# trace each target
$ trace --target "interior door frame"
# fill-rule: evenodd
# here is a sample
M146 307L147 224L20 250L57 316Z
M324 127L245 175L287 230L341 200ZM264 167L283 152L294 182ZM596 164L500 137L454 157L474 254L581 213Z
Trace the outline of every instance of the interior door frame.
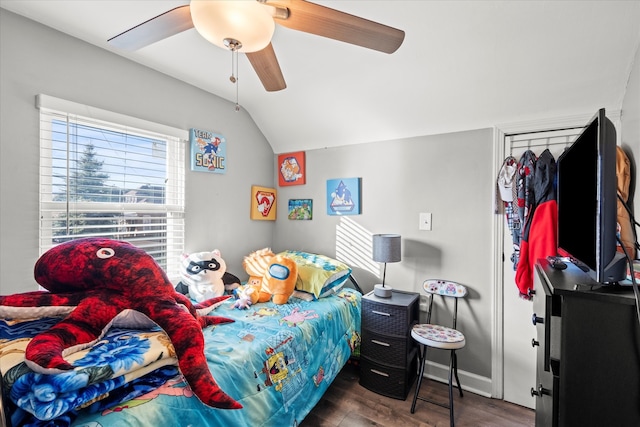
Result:
M492 241L493 251L493 258L492 279L494 284L492 302L492 328L491 332L492 348L492 398L504 399L504 318L503 314L504 296L504 266L505 259L504 236L504 218L502 213L493 215L493 236ZM505 157L505 136L515 133L521 133L536 132L554 129L584 126L592 118L596 111L595 108L592 112L578 115L518 122L501 124L494 126L494 158L492 168L496 177ZM621 137L621 115L620 110L607 110L606 115L614 124L617 131L617 144L620 145ZM494 192L494 197L498 196Z

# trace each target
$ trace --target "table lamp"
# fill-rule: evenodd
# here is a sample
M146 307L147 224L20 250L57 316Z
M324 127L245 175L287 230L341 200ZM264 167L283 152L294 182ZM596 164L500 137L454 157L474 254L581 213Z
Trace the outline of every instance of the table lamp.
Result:
M379 297L388 298L392 296L392 288L385 285L386 273L386 264L392 262L397 262L401 261L401 236L397 234L375 234L373 237L373 260L377 262L384 262L383 279L382 284L376 284L374 287L374 295Z

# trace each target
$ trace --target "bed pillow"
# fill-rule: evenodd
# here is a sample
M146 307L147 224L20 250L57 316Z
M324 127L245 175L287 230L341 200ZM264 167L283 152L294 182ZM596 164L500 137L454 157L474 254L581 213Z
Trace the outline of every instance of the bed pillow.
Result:
M298 279L296 285L296 290L310 293L316 298L323 298L336 292L343 286L352 270L346 264L326 256L299 251L289 250L280 254L294 260L298 266Z

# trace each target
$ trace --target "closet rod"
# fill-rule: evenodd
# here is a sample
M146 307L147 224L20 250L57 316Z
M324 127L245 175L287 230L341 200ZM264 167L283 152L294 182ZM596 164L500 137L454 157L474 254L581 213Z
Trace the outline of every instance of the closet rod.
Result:
M568 141L563 141L540 143L532 144L528 143L524 139L523 141L511 142L510 145L511 150L515 148L527 148L544 147L548 147L562 145L568 145L571 143Z
M568 134L566 135L562 135L549 137L549 136L534 138L532 138L516 140L511 139L510 142L511 144L524 143L528 141L537 141L544 140L548 141L551 140L564 139L577 136L577 134Z
M504 135L506 137L504 138L509 137L523 135L541 133L553 132L569 130L583 129L586 127L584 126L576 126L578 127L573 127L561 128L542 130L534 131L529 131L514 133L508 133Z

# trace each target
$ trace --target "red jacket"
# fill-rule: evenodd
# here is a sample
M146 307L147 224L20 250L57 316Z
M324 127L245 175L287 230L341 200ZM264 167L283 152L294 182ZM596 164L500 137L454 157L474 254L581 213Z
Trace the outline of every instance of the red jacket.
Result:
M548 148L540 156L536 161L532 187L534 195L533 213L528 216L523 232L520 248L520 258L516 270L516 284L522 297L529 298L529 291L533 289L534 269L535 262L539 259L557 255L557 205L555 193L556 163Z
M557 203L554 198L536 207L530 227L529 238L521 240L520 251L520 257L516 272L516 284L522 297L529 298L529 290L533 289L534 267L536 260L557 255Z

